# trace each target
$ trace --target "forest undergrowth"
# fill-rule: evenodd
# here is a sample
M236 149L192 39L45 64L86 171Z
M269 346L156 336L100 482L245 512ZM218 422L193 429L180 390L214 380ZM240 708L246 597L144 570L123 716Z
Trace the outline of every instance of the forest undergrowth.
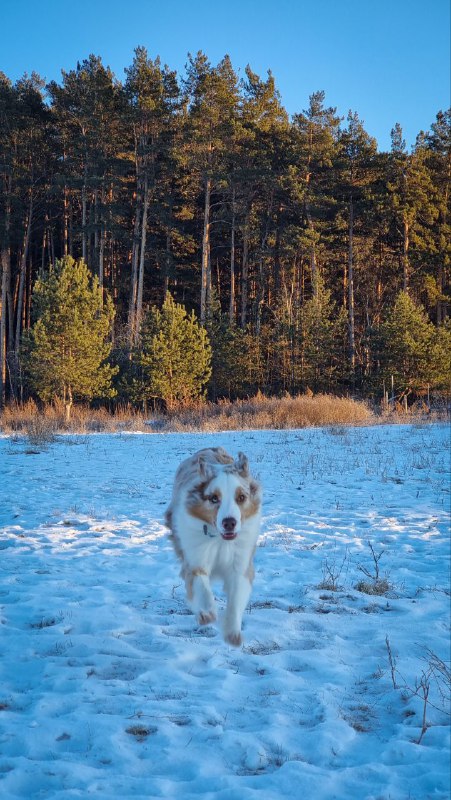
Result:
M381 423L428 422L446 418L446 408L431 411L424 406L409 408L372 406L369 402L326 394L271 397L259 393L252 397L232 401L224 399L216 403L208 402L181 406L170 411L150 411L138 410L130 405L119 405L111 410L104 407L93 408L85 404L75 405L70 421L67 421L63 404L59 402L37 405L33 400L5 407L0 415L0 431L6 435L26 435L31 442L44 442L61 433L86 434L90 433L135 432L159 433L166 432L211 432L256 429L281 429L351 425L355 426Z

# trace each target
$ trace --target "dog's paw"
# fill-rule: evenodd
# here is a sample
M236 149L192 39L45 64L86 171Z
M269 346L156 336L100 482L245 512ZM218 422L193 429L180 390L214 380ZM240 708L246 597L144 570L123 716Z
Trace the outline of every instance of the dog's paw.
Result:
M200 611L197 616L197 620L199 625L204 626L216 622L216 615L214 611Z
M243 641L242 637L241 632L237 632L231 631L233 632L226 632L224 636L225 641L234 647L239 647L242 645Z

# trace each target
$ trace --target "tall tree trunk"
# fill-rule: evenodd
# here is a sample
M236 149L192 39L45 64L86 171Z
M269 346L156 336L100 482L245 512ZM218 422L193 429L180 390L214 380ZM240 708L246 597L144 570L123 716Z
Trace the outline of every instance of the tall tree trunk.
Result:
M142 215L141 238L140 249L139 268L136 305L135 328L135 340L136 340L140 330L142 314L145 258L147 231L149 199L148 179L146 174L144 182L144 198Z
M28 266L27 270L25 291L26 293L25 305L24 326L25 330L29 328L31 323L31 311L32 297L33 275L33 259L31 254L28 261Z
M274 252L273 286L274 296L275 300L277 301L280 288L281 274L280 249L280 242L281 238L280 233L280 221L282 209L281 205L279 203L277 208L276 229L276 234Z
M318 296L318 271L316 257L316 250L315 243L316 242L312 241L310 249L310 263L311 279L313 292L313 296L316 297ZM314 233L314 227L313 220L311 215L309 203L307 201L305 206L308 225L311 232Z
M259 269L257 285L256 308L256 336L259 337L261 328L261 316L264 298L265 275L264 274L264 262L265 258L272 214L274 194L272 190L267 212L264 232L261 239L259 263Z
M68 237L69 215L69 206L67 185L64 185L63 196L63 255L67 256L69 252L68 243Z
M50 262L53 266L56 262L55 253L54 241L54 237L53 232L49 226L48 232L49 252L50 258Z
M264 260L263 249L261 251L258 263L258 275L256 291L256 327L255 329L256 337L259 338L261 330L261 316L263 301L264 268Z
M163 296L166 297L166 295L169 290L169 277L170 273L171 253L171 234L169 228L166 233L166 241L165 264L164 283L164 287Z
M103 290L104 282L104 258L106 237L105 225L102 219L101 226L100 236L99 255L99 285Z
M403 288L404 292L409 292L410 278L409 251L410 237L410 230L409 223L406 217L404 217L403 222L403 251L402 255L403 277Z
M24 295L26 275L27 263L33 214L33 195L30 191L30 197L27 222L23 245L23 249L20 263L19 280L16 311L16 322L15 343L14 348L15 358L16 362L18 358L23 321L24 311Z
M48 247L47 218L47 214L45 217L45 221L43 229L42 239L41 254L41 259L40 270L43 275L45 268L45 260L46 248Z
M355 380L355 329L354 306L354 273L353 250L354 209L352 196L351 194L349 206L349 237L348 260L348 317L349 339L349 356L351 372L352 385L354 386Z
M210 245L208 248L208 257L207 280L206 305L206 313L207 319L211 317L212 294L212 288L213 282L212 278L211 257ZM220 294L219 280L217 286L218 294Z
M97 187L94 191L94 203L93 216L94 238L93 257L91 262L93 266L98 264L99 246L99 214L98 191ZM99 278L100 280L100 273Z
M87 211L88 189L88 153L86 137L86 130L82 128L82 132L84 147L83 185L81 194L82 200L82 257L84 262L88 265L88 247L87 224Z
M314 298L318 296L318 274L316 256L316 249L314 240L312 240L310 250L310 265L313 294ZM314 225L312 216L310 203L308 197L309 187L311 175L310 171L308 171L306 177L306 186L307 184L306 195L304 205L309 230L314 234Z
M230 270L230 295L229 316L229 320L231 327L235 321L236 304L235 295L235 188L233 188L232 195L232 209L231 232Z
M12 183L11 176L7 177L5 189L5 208L4 233L1 251L1 260L2 276L1 287L0 330L0 407L3 406L6 400L6 377L7 373L8 331L12 326L12 322L11 315L12 311L11 292L11 264L10 241L11 215L11 195Z
M249 273L249 247L250 225L250 208L247 208L243 229L243 244L242 259L241 282L241 319L240 323L243 330L246 326L247 318L248 285Z
M7 347L8 304L8 296L10 288L10 253L8 245L3 245L1 253L2 276L1 291L0 342L0 406L4 405L6 398L6 369Z
M104 282L104 258L106 235L104 213L105 193L104 188L102 185L100 201L99 222L100 226L99 241L99 284L101 289L103 290Z
M208 304L209 285L211 287L210 243L210 215L211 193L211 179L207 176L205 184L204 219L202 247L201 280L200 324L204 325L209 311Z
M86 175L85 177L85 181L82 188L82 256L83 260L87 265L87 198Z
M141 212L141 201L138 193L136 201L136 210L134 226L132 250L132 267L130 287L129 306L128 319L129 337L130 345L134 341L136 321L136 305L138 290L138 273L139 251L139 235Z

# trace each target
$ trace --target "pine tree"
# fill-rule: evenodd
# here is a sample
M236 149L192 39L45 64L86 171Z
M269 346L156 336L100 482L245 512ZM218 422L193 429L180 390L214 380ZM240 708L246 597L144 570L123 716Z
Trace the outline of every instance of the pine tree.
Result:
M144 279L148 231L151 213L155 216L155 208L157 197L157 187L172 141L175 114L178 102L178 87L175 73L162 65L158 57L153 61L148 58L147 50L143 47L137 47L133 63L126 71L127 77L124 89L127 100L134 141L136 176L136 208L134 216L134 227L128 320L129 334L131 343L137 339L141 323L144 292Z
M122 110L119 87L110 68L104 66L100 57L91 54L88 58L77 64L76 69L68 72L62 71L63 80L61 87L53 80L48 86L57 133L58 151L58 169L55 180L62 202L57 215L62 217L62 255L72 255L81 251L82 258L92 271L98 274L100 286L103 286L105 274L105 251L113 191L113 185L117 180L116 172L124 136L119 117Z
M93 278L83 260L75 261L69 256L61 260L36 282L34 289L33 308L35 323L24 339L23 351L26 371L32 388L43 401L50 401L56 398L63 402L69 420L74 400L114 396L111 380L116 371L107 361L111 349L110 336L114 314L113 305L108 295L104 298L97 277Z
M380 356L382 376L387 383L393 377L395 387L400 397L407 396L412 393L420 394L426 390L428 386L432 388L449 384L450 377L450 356L446 346L450 344L450 334L448 325L438 329L428 320L425 310L413 301L407 292L401 291L398 296L379 332L380 338Z
M326 208L330 202L331 170L336 154L337 148L338 131L340 120L336 113L336 107L324 107L325 95L324 91L317 91L310 96L308 109L294 116L294 129L297 140L296 170L299 184L299 193L303 198L303 212L309 236L305 238L309 243L309 257L311 277L314 293L319 272L318 258L321 224Z
M230 59L227 55L213 68L204 53L198 52L195 57L189 55L185 85L185 93L188 110L186 125L185 163L202 189L204 199L202 233L200 304L200 320L203 325L211 313L212 293L211 246L211 236L213 196L222 184L225 188L228 164L227 149L233 141L238 104L238 79L232 68Z
M242 113L243 129L246 133L241 151L245 164L250 154L252 159L252 169L242 176L247 183L245 214L245 222L242 235L248 240L243 245L241 324L244 328L248 315L248 300L252 298L251 317L258 338L275 294L280 290L281 276L281 238L284 221L283 185L288 168L289 140L289 127L287 114L281 103L274 77L270 70L265 81L248 67L246 69L245 96ZM252 222L253 236L249 237L249 222ZM254 289L254 297L250 298L249 285ZM246 262L243 256L246 249Z
M299 353L297 367L299 378L302 388L308 388L318 391L329 391L336 386L339 381L343 379L344 344L346 325L345 312L343 308L337 315L334 303L331 299L331 292L325 288L323 279L319 275L316 290L312 298L305 302L301 309L301 315Z
M426 154L426 163L430 173L433 187L433 202L436 208L437 214L435 225L431 226L431 241L425 260L425 280L429 285L430 306L435 305L435 312L437 323L441 323L446 317L447 306L450 301L451 231L450 205L451 185L451 108L444 112L440 111L431 127L431 131L425 136ZM431 260L435 266L434 274L430 275Z
M436 210L433 205L432 200L434 193L429 171L426 169L424 148L418 145L410 155L407 152L401 126L397 123L392 131L392 146L389 163L389 179L387 185L390 194L395 226L395 241L398 248L403 277L402 287L404 292L409 292L410 288L412 269L412 248L427 249L428 245L423 242L424 234L421 227L426 223L431 223L436 215Z
M193 311L189 316L182 304L177 304L168 292L161 310L156 307L152 308L143 322L142 349L134 356L142 370L143 378L141 390L141 399L145 400L151 398L163 400L169 409L180 403L188 403L202 399L205 395L205 388L211 374L211 348L206 331L197 321Z
M11 81L0 71L0 248L1 284L0 307L0 407L4 403L6 395L7 355L13 348L13 330L14 318L11 274L11 267L13 220L13 207L14 189L13 185L15 158L15 152L19 129L18 116L18 104L16 92Z
M339 164L341 168L340 181L340 190L343 194L346 206L348 235L347 275L344 283L347 287L348 330L349 336L349 361L352 385L355 386L356 356L356 327L355 320L356 312L355 303L356 269L357 265L355 241L356 234L359 230L359 223L364 211L367 187L374 178L373 165L377 149L376 141L367 134L362 123L357 114L350 111L347 118L348 126L341 134Z
M11 394L16 398L18 353L22 328L28 324L29 295L32 286L27 281L27 269L30 256L32 235L36 220L46 196L52 164L49 154L49 111L45 105L43 95L43 81L36 73L20 78L13 86L0 72L0 254L2 273L0 305L0 405L4 395L6 369L8 365Z
M213 296L212 313L206 325L209 339L212 344L211 376L208 384L209 396L215 401L222 398L232 399L238 397L247 396L253 392L259 383L257 375L257 367L259 359L259 342L251 333L249 326L244 330L235 323L230 324L230 315L222 312L216 296Z

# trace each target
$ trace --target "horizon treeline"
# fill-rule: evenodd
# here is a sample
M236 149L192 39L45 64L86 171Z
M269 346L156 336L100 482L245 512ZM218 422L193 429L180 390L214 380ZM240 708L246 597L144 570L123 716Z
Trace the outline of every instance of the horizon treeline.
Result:
M139 47L122 83L94 54L48 85L35 73L12 82L0 71L0 236L2 277L0 303L0 402L23 400L30 392L21 364L22 338L34 323L33 294L37 279L65 255L84 261L115 309L111 357L118 369L116 388L118 400L130 400L132 353L139 349L146 316L152 307L161 307L168 293L206 328L212 348L212 374L208 389L210 398L237 397L260 390L276 394L308 390L380 395L383 387L387 324L396 339L395 308L413 314L399 298L409 298L428 332L423 349L431 346L430 328L449 328L450 285L449 214L451 171L449 110L439 110L428 131L419 132L415 146L408 152L399 123L393 127L391 151L381 153L355 110L342 119L321 90L310 95L308 108L288 118L271 71L263 79L248 67L240 80L227 55L214 67L203 52L189 58L181 76Z

